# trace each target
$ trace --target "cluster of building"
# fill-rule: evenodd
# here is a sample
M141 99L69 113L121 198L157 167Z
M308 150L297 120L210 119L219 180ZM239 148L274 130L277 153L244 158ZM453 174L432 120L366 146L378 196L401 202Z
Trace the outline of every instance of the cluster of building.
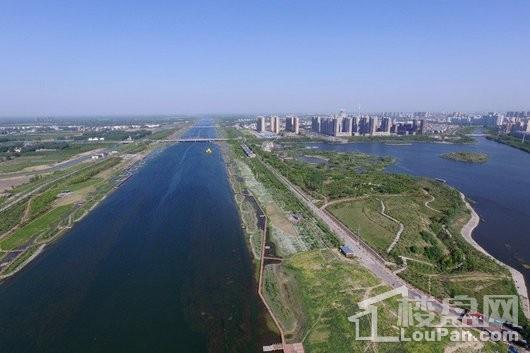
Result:
M376 136L399 135L450 135L459 131L462 126L485 126L495 128L500 132L517 136L530 134L530 111L511 111L500 113L495 112L485 113L450 112L413 112L409 113L403 112L386 112L363 114L350 114L343 111L337 114L325 116L303 116L303 120L296 116L287 115L284 119L276 115L267 116L257 116L255 130L265 136L272 137L285 131L299 135L301 128L303 133L310 133L332 136L357 136L361 135ZM253 129L255 124L251 123L247 126Z
M91 155L91 159L93 160L97 160L105 158L110 155L114 155L118 154L118 152L117 150L113 150L109 152L107 152L105 151Z
M282 126L280 116L274 116L266 117L262 116L258 116L256 122L256 130L259 132L264 132L269 131L273 133L278 134L282 131ZM299 134L300 121L297 116L287 116L285 119L284 130L292 133Z
M530 112L507 112L506 114L490 113L487 115L483 116L483 121L485 126L496 127L499 132L508 134L519 135L523 134L530 133Z
M350 116L343 112L339 114L331 117L323 117L318 116L312 117L311 124L311 132L332 136L343 136L362 135L381 136L395 134L404 135L423 134L425 120L415 118L410 121L398 121L394 118L385 116L381 117L377 116Z
M103 141L106 139L103 137L90 137L86 140L91 141Z

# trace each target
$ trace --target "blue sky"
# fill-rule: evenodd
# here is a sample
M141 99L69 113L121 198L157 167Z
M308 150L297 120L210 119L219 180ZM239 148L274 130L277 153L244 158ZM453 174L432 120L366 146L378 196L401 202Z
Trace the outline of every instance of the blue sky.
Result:
M4 1L0 3L0 116L207 113L308 112L334 111L341 108L352 110L360 104L363 111L460 111L530 109L530 1L491 0L417 1L396 0L392 1L189 1Z

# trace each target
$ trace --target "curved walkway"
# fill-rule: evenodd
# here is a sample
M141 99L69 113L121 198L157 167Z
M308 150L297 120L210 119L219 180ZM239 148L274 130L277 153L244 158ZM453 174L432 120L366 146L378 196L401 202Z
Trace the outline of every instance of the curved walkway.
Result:
M440 213L441 213L441 211L434 208L430 206L430 203L434 201L435 199L435 197L424 190L425 195L427 195L431 197L432 198L426 201L425 200L424 206L429 209L435 212Z
M398 224L399 224L399 228L393 241L390 245L387 250L387 253L390 253L399 240L402 233L404 229L404 225L396 219L389 215L385 213L386 208L384 203L381 199L377 199L380 201L381 205L382 208L380 213L385 217L394 222Z

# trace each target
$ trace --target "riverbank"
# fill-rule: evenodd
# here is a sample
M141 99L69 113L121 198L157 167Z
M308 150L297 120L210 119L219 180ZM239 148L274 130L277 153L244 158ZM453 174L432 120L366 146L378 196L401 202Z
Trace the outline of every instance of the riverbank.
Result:
M460 195L471 215L470 220L462 227L461 233L465 240L477 250L481 252L493 260L500 265L508 269L511 275L518 294L520 299L521 306L526 317L530 319L530 306L528 294L528 289L523 274L512 267L500 261L490 254L475 241L472 236L473 231L478 225L480 221L480 217L466 199L464 194L460 191Z
M530 153L530 145L528 142L524 143L518 138L512 137L514 136L502 135L487 135L486 139L502 144L518 149L525 152Z
M145 149L141 152L133 155L128 155L115 165L101 171L92 177L87 182L95 178L102 178L104 181L100 191L94 190L92 196L89 192L80 199L73 198L79 205L71 209L67 215L65 224L61 221L51 233L45 236L38 235L34 239L30 239L26 247L22 249L17 248L3 251L8 254L13 253L18 254L9 261L4 263L0 263L0 281L12 277L18 273L42 253L45 247L53 243L59 239L101 204L105 199L122 185L141 165L145 159L162 148L154 145L150 148ZM49 213L53 212L54 208L48 212ZM83 206L81 202L87 202ZM14 229L18 229L17 225Z
M252 256L253 271L257 286L256 291L268 315L265 316L267 327L277 334L282 345L286 345L285 334L280 323L263 294L263 285L264 281L263 274L265 266L265 255L267 235L267 217L254 196L245 186L243 180L239 174L233 153L225 142L217 143L225 165L229 182L245 236L248 249Z

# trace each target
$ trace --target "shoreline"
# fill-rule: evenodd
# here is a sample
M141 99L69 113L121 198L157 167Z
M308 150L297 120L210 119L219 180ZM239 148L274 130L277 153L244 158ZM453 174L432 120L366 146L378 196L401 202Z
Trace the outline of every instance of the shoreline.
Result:
M240 209L242 205L238 201L236 195L236 182L237 174L232 174L230 162L236 160L230 155L233 153L225 142L215 142L218 148L224 165L227 180L231 190L232 196L239 218L243 233L245 237L245 244L249 253L252 257L251 262L253 269L256 290L259 300L264 308L264 318L267 329L274 333L282 341L280 343L262 347L272 347L280 345L285 349L287 343L282 325L271 307L267 301L262 291L264 283L264 279L263 275L265 263L265 256L267 232L267 217L261 206L253 194L249 192L256 201L257 211L263 215L264 221L264 225L260 232L261 244L259 250L259 254L256 254L252 243L252 239L247 229L244 225L243 216ZM275 326L273 329L271 325Z
M511 275L517 292L519 297L521 306L524 314L527 319L530 319L530 305L528 295L528 289L524 277L522 273L491 255L473 239L472 234L474 230L478 225L480 221L480 217L466 199L464 194L459 191L461 197L466 207L471 212L471 217L465 225L461 228L461 233L465 240L476 249L493 260L500 265L508 269Z
M38 249L29 257L20 264L17 268L10 272L0 275L0 284L5 280L13 277L26 267L29 264L42 253L47 246L52 244L59 240L79 222L87 216L113 193L117 190L138 170L148 157L152 155L155 151L168 147L166 146L154 148L146 153L141 155L141 157L134 161L120 172L117 175L124 173L130 173L126 178L113 187L81 215L77 218L72 220L71 224L68 226L57 230L57 232L47 241L43 243L39 243ZM15 259L12 261L16 261L16 257Z

